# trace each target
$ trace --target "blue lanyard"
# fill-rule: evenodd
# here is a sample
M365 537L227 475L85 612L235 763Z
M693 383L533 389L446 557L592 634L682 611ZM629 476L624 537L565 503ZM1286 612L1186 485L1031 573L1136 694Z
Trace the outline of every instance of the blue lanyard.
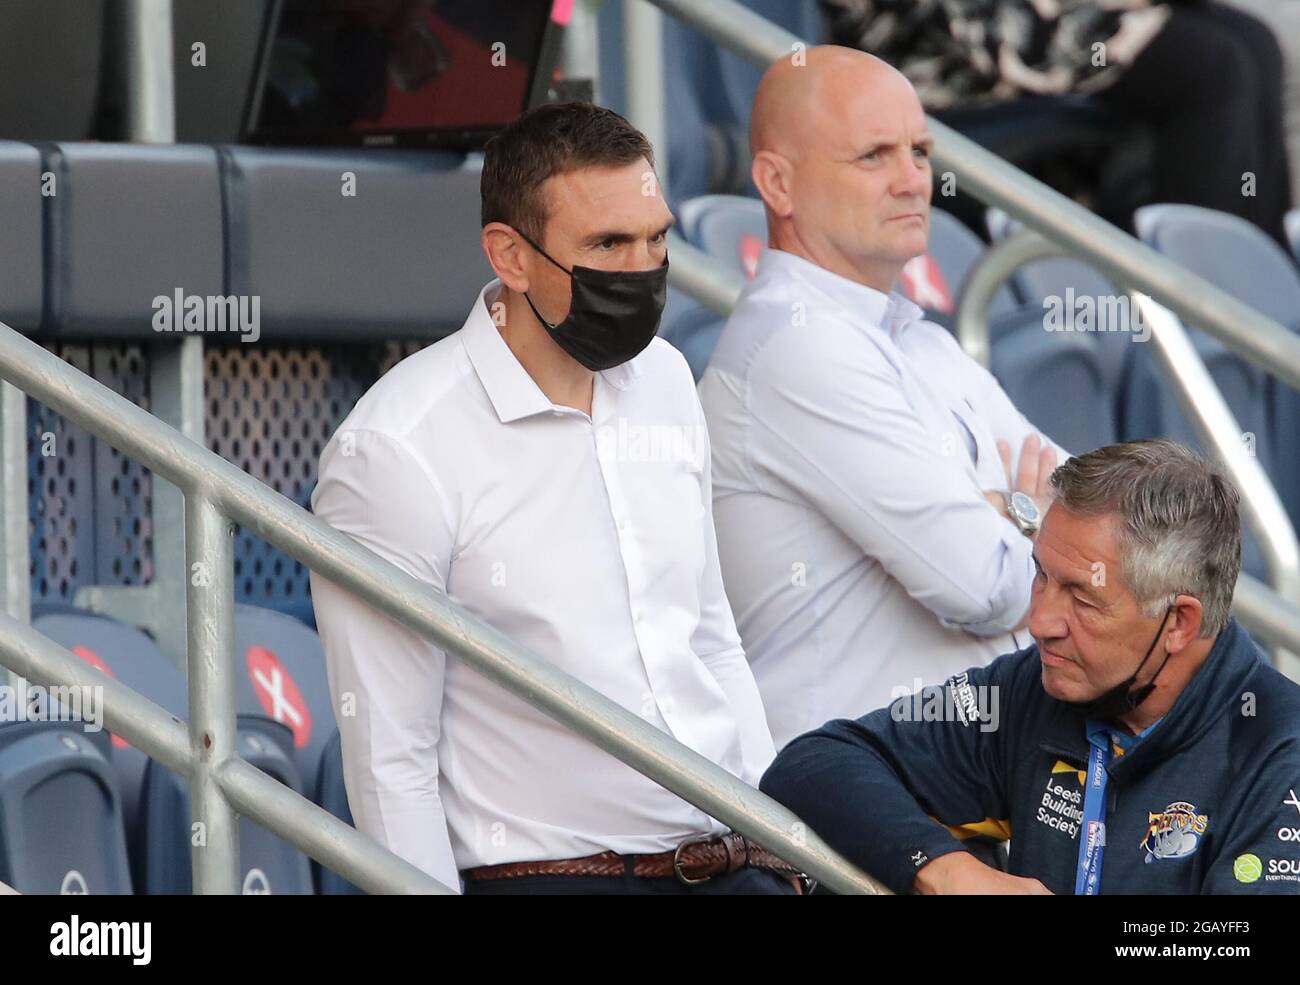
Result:
M1108 777L1107 767L1111 757L1110 737L1104 725L1094 729L1094 723L1088 722L1090 751L1081 829L1079 835L1079 855L1076 879L1075 895L1099 895L1100 882L1105 844L1105 794Z

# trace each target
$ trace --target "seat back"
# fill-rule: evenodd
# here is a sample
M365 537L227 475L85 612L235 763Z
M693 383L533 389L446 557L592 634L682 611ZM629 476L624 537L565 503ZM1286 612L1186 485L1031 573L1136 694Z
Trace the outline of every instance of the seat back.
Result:
M1115 441L1117 430L1104 373L1095 349L1082 334L1045 332L1039 312L1028 312L1020 324L1007 326L992 343L991 370L1013 403L1030 422L1071 453L1083 453Z
M85 732L80 724L43 721L19 721L0 725L0 881L25 894L131 894L132 888L121 805L106 732Z
M349 825L354 823L347 796L343 774L340 732L336 728L323 750L314 798L318 805ZM318 893L322 895L365 895L365 891L343 877L312 860L312 868Z
M139 842L134 853L138 866L136 881L140 892L150 894L192 894L192 838L197 836L191 815L190 782L155 761L150 761L144 780L143 822L138 829ZM248 895L292 895L313 894L313 885L308 856L246 817L239 820L239 834L241 894ZM239 715L238 720L238 752L241 758L299 794L304 791L289 750L292 740L287 728L262 717Z
M188 720L187 688L183 675L161 652L151 638L138 628L67 606L40 605L33 608L32 627L107 675L116 679L182 720ZM114 735L111 744L126 829L129 835L137 826L143 779L150 758L122 738Z
M296 619L275 610L246 605L235 606L236 697L238 710L245 715L264 716L285 726L290 732L292 755L300 777L314 779L320 768L322 751L336 725L328 684L324 653L317 633Z

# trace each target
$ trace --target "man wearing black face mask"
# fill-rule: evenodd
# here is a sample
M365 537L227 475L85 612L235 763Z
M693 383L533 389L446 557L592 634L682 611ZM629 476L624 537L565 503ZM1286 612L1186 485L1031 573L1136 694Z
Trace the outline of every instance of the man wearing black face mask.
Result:
M655 336L665 299L670 213L656 185L651 146L623 117L591 104L546 105L523 115L486 145L482 180L482 246L498 278L482 289L463 329L401 362L362 398L325 450L313 503L316 513L525 646L753 785L775 754L770 732L722 587L711 510L709 448L694 381L682 355ZM357 711L339 716L345 777L356 826L440 880L467 893L795 893L801 884L791 867L407 630L313 575L313 598L336 701Z
M1033 549L1036 568L1028 626L1036 644L858 719L833 721L787 745L762 780L761 788L793 809L834 847L899 893L1298 893L1300 877L1300 687L1271 667L1229 611L1240 564L1239 496L1229 482L1198 457L1170 441L1143 441L1109 446L1065 462L1050 477L1055 496ZM962 841L975 832L1011 838L1009 872L996 871L963 850Z

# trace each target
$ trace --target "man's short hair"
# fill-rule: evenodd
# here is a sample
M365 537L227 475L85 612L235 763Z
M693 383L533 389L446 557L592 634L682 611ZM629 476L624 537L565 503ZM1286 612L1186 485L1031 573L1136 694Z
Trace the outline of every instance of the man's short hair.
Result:
M1146 615L1156 616L1181 593L1200 600L1203 612L1200 636L1207 639L1219 633L1227 622L1241 563L1239 494L1230 480L1206 461L1175 441L1156 439L1113 444L1068 460L1053 471L1050 481L1058 503L1071 512L1089 517L1116 513L1124 578Z
M484 226L492 222L503 222L541 244L548 216L542 188L547 179L555 175L590 167L630 165L643 157L654 168L653 150L646 137L617 112L583 101L542 105L524 113L498 133L485 146L481 185L481 219Z

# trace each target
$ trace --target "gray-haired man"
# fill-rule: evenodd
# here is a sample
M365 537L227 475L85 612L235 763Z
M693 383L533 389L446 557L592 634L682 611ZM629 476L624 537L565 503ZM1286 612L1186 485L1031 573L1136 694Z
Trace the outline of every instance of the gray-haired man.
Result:
M761 788L788 805L838 850L899 893L1300 893L1300 687L1267 665L1256 646L1228 614L1241 559L1236 489L1206 463L1172 441L1144 441L1109 446L1065 462L1050 478L1056 495L1034 547L1035 575L1028 626L1036 644L854 721L836 720L789 743L765 775ZM1012 836L1009 874L987 867L961 848L971 830ZM984 720L990 689L1000 697L998 721Z

